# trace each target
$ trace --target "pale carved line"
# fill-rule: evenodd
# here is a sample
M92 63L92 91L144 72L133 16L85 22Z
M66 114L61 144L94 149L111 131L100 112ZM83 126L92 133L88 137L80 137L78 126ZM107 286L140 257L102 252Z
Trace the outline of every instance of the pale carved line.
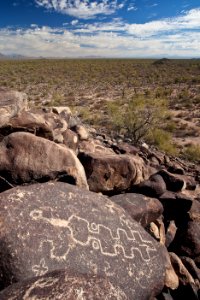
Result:
M71 215L67 220L63 219L55 218L47 218L43 216L43 212L40 210L33 210L30 215L34 220L42 220L50 224L55 227L68 228L71 234L70 239L74 241L74 243L78 244L84 247L90 245L96 250L100 250L101 254L107 256L114 257L119 255L119 249L121 249L124 257L128 259L132 259L135 257L134 252L139 252L140 256L143 261L148 261L150 258L150 252L157 252L152 243L152 242L144 240L139 232L137 231L130 230L132 236L130 238L126 232L127 231L121 228L117 228L116 233L116 238L110 228L101 224L96 224L94 223L90 224L86 219L79 217L75 215ZM81 222L86 224L87 230L87 240L83 241L76 236L75 235L72 226L77 222ZM101 239L93 235L99 235L102 229L105 229L109 234L112 240L109 241L111 247L113 251L107 252L103 247ZM68 248L64 255L60 256L57 256L54 254L55 248L53 240L45 240L51 244L51 257L59 259L66 259L71 247L69 244ZM126 241L134 243L134 246L130 246L131 252L128 256L125 248L124 243L121 239L123 233ZM141 247L145 248L146 258L140 250ZM136 240L135 236L137 236L139 243Z

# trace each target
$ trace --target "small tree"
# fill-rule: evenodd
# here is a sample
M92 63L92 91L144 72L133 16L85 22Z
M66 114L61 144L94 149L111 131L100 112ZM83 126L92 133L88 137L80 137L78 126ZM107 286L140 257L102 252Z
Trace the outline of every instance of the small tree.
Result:
M167 107L167 104L165 100L148 98L141 97L137 97L132 99L126 103L118 101L112 102L108 104L108 112L111 118L111 121L116 130L121 130L122 128L126 131L126 135L132 138L137 144L141 139L146 137L149 133L157 128L162 127L165 122L168 115L169 115Z

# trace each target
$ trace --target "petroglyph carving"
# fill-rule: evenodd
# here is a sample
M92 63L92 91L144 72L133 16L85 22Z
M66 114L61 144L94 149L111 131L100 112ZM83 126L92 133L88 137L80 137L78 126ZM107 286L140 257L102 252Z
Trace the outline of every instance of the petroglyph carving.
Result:
M152 253L157 251L156 250L152 243L152 242L144 240L139 232L140 231L131 230L127 231L121 228L117 228L115 232L106 226L101 224L92 223L90 224L86 219L79 217L75 215L71 215L67 220L63 219L55 218L48 218L43 216L43 212L40 210L33 210L30 215L34 220L41 220L55 227L59 227L66 230L67 229L70 234L70 238L68 242L69 243L65 243L65 254L61 257L65 259L72 246L71 244L80 245L84 247L91 246L95 251L100 251L102 255L113 257L115 257L121 254L124 258L128 259L132 259L139 256L144 261L148 261L154 254ZM51 244L52 250L52 258L56 258L54 245L53 241L46 241Z
M40 261L39 265L35 265L32 267L32 271L34 272L36 276L40 276L46 274L48 270L48 268L45 262L44 258L43 257Z

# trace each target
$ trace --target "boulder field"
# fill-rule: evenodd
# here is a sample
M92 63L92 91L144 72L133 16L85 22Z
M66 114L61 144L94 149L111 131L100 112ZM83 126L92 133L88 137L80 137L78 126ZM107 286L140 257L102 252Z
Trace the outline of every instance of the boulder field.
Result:
M54 299L87 300L91 299L142 300L158 300L199 299L200 281L200 166L191 164L176 157L170 157L156 149L152 149L146 145L136 145L122 137L112 137L83 124L80 119L73 115L68 107L28 108L27 98L25 94L13 91L0 90L0 300Z

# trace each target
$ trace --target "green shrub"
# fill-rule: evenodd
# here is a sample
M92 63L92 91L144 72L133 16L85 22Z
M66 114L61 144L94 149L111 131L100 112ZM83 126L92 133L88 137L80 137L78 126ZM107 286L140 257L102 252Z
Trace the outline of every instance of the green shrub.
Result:
M133 139L136 143L147 136L149 133L163 123L168 115L168 111L167 106L165 100L149 98L148 99L141 96L136 98L133 98L129 101L125 103L122 101L109 102L107 105L107 110L113 125L116 130L120 130L122 128L126 131L127 135Z
M56 92L52 94L51 105L54 106L58 106L62 105L64 101L64 96L60 93Z
M191 145L193 144L189 145L184 149L183 154L184 158L185 158L193 162L197 162L200 161L200 145Z
M152 131L151 131L147 137L147 141L151 144L153 144L159 148L161 150L171 155L176 155L178 154L178 150L173 142L171 133L168 132L158 128Z

